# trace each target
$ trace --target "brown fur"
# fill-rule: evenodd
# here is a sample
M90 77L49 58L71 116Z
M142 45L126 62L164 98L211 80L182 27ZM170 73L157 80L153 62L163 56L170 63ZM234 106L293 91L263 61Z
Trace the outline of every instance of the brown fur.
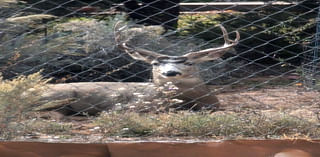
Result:
M195 65L202 62L218 59L223 55L231 48L236 45L237 45L240 38L239 32L236 31L236 40L230 40L227 32L225 28L221 25L219 25L222 31L225 43L222 47L212 48L195 52L191 52L185 55L181 56L170 56L161 54L148 50L133 47L125 42L119 41L120 37L120 32L124 30L125 26L118 29L119 23L115 24L115 39L119 47L129 54L132 58L146 62L153 65L153 81L155 85L160 86L170 82L178 88L178 93L175 98L184 100L184 103L174 107L178 108L198 110L205 108L211 110L219 107L219 102L216 96L209 90L204 81L200 78L198 69Z

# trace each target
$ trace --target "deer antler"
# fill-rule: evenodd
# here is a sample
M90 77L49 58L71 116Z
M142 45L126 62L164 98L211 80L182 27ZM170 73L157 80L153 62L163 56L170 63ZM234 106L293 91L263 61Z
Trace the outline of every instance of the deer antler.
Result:
M199 51L193 52L191 52L183 56L188 58L188 59L193 61L196 62L201 62L213 60L219 58L228 50L234 46L237 45L240 39L240 35L238 31L234 32L236 33L236 39L234 40L229 39L228 33L226 29L221 25L219 24L218 26L220 27L223 34L224 40L225 42L223 46L215 48L211 48Z
M116 43L120 45L119 42L120 44L120 35L121 31L123 31L126 27L126 25L121 27L122 28L119 28L123 22L121 21L117 21L114 26L113 29L113 31L115 38Z
M130 45L126 42L120 41L120 33L127 28L127 26L123 26L120 28L118 28L122 22L120 21L119 21L115 24L114 28L114 32L115 40L119 48L123 49L126 52L133 58L137 60L141 60L147 62L147 63L151 63L154 59L158 57L163 57L168 55L163 55L152 51L140 48L134 47Z

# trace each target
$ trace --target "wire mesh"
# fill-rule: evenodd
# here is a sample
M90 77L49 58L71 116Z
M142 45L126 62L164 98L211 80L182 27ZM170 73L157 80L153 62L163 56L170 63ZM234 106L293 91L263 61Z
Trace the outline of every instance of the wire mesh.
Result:
M320 9L318 1L314 0L279 2L275 1L255 2L227 2L162 0L152 1L145 0L139 1L82 0L62 1L40 0L24 1L0 1L0 67L1 71L0 98L0 140L28 140L101 142L112 139L139 138L145 137L156 138L187 138L191 137L220 139L239 138L319 138L319 76ZM241 40L237 41L236 31L239 32Z
M318 16L316 22L316 33L314 39L311 43L312 48L309 50L311 50L309 54L306 55L306 62L309 62L309 64L307 64L306 63L304 73L305 71L306 76L305 81L306 79L306 85L310 88L314 88L319 86L318 78L316 77L319 77L319 42L320 38L319 34L320 28L320 21L319 23L320 15L320 9L318 12Z

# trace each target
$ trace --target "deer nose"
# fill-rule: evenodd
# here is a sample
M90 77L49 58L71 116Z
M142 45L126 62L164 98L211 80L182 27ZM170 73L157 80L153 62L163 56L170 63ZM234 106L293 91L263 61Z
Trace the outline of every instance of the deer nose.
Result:
M172 71L168 71L161 74L165 75L163 76L173 77L174 76L181 75L181 73L180 72Z

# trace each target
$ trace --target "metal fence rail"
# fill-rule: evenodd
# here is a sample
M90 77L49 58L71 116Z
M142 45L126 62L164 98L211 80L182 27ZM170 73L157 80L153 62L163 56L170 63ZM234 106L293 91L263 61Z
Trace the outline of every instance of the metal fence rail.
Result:
M93 142L102 142L109 139L121 139L129 137L166 137L229 138L298 138L302 137L319 138L320 134L319 126L319 63L320 13L319 2L315 0L280 2L274 1L258 2L223 2L217 3L207 2L197 3L188 1L166 0L149 1L143 0L138 2L133 0L121 1L82 0L70 1L35 0L29 1L0 1L0 68L1 72L0 87L0 140L45 140ZM238 42L235 32L239 32L240 38Z

